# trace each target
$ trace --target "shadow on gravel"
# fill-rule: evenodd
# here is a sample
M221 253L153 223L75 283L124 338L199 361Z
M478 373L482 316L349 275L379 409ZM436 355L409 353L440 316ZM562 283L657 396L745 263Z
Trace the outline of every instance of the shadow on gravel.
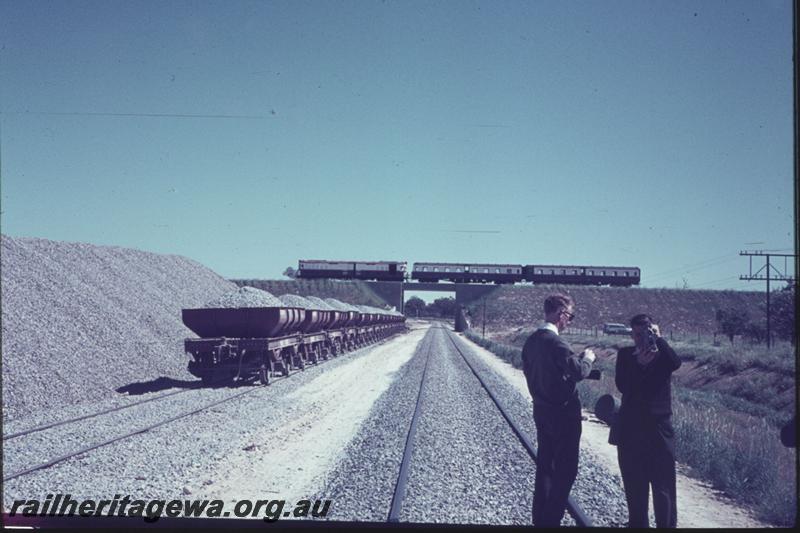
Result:
M180 380L164 376L148 381L131 383L117 388L116 392L124 394L135 395L140 395L172 388L178 388L197 389L205 386L201 380Z
M221 378L218 382L205 383L201 380L181 380L163 376L149 381L130 383L114 390L121 394L127 394L132 396L145 394L175 388L191 389L212 388L233 388L250 385L254 383L256 378L251 376L235 381L230 378Z

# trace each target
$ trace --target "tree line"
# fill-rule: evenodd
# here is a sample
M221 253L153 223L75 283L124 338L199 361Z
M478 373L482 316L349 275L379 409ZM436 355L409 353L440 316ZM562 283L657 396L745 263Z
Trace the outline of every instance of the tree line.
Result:
M450 297L436 299L433 303L427 304L419 297L413 297L405 302L404 313L407 317L430 317L453 318L458 307L454 298Z
M735 308L731 307L717 310L716 317L720 332L728 337L732 345L736 335L754 342L762 342L766 341L767 332L765 323L761 319L753 320L747 309ZM795 319L795 285L791 284L781 290L770 294L771 298L769 313L772 338L787 340L794 343L796 338Z

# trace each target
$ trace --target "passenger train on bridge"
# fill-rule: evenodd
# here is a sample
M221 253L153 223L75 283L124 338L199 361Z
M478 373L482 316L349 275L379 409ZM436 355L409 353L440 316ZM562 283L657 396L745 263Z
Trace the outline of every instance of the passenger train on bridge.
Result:
M407 263L402 261L378 261L374 262L348 261L300 260L297 277L303 279L327 278L338 279L352 279L386 281L398 281L416 280L420 282L431 282L448 281L458 283L481 283L512 284L526 281L537 284L560 284L603 285L629 287L640 283L641 275L639 267L568 265L542 265L463 263L415 262L410 275L407 271Z

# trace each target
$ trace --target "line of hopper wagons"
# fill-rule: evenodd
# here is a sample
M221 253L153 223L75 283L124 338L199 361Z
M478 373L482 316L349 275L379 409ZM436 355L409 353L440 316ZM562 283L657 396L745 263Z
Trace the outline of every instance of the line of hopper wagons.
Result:
M370 308L370 311L309 309L287 306L275 307L206 308L182 309L182 322L200 338L187 338L184 342L185 351L193 357L188 364L188 371L206 384L223 384L237 379L244 380L256 375L261 383L267 385L275 375L288 376L294 368L303 370L306 366L373 343L405 330L405 316L397 312Z

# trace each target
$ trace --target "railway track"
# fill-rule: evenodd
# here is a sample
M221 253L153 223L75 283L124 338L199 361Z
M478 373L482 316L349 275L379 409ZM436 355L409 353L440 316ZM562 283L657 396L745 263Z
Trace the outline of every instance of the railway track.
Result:
M391 523L399 522L405 499L408 492L409 480L409 473L414 452L418 422L424 408L423 394L431 356L432 340L428 341L425 366L420 380L419 389L412 419L405 443L402 460L397 479L387 520ZM432 336L436 330L443 330L450 343L466 364L492 401L532 460L536 461L536 450L534 446L512 418L503 404L499 401L498 397L479 373L456 341L455 336L447 327L435 326L429 331ZM571 496L568 501L567 510L579 527L593 527L593 522L574 500Z
M154 397L131 402L121 406L118 406L76 417L43 424L20 431L3 435L1 440L6 441L23 436L62 426L80 421L123 410L147 403L164 399L173 396L189 392L197 389L187 388L185 389L177 390ZM220 382L215 382L208 385L213 386Z
M215 407L261 390L265 385L257 384L229 394L224 394L226 390L209 388L185 389L171 392L154 397L64 420L41 425L3 436L5 457L4 470L9 470L9 463L16 468L9 474L3 476L3 483L53 466L57 464L85 454L97 449L147 432L154 429L208 410ZM70 441L74 435L69 432L82 429L74 424L91 419L98 419L147 404L155 410L165 409L169 412L168 404L177 397L190 392L195 392L200 400L207 395L213 398L196 408L189 409L131 430L125 431L110 438L98 439L93 443L68 452L51 455L49 459L36 461L32 464L14 465L14 460L8 459L27 453L31 453L31 449L36 447L37 443L21 437L44 437L39 441L48 443ZM135 410L125 414L129 420L140 418ZM280 382L305 369L281 377L275 378L273 382ZM391 340L393 335L369 346L374 347ZM106 425L117 427L112 418ZM60 434L50 430L68 429ZM103 426L101 421L97 426Z

